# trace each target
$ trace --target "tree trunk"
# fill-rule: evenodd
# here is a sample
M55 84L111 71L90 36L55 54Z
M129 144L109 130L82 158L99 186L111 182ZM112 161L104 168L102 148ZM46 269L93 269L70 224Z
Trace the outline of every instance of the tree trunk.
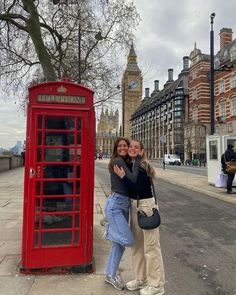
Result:
M31 37L34 44L37 55L43 70L45 80L47 81L51 81L56 80L56 76L55 71L51 62L50 57L43 42L41 32L39 21L38 13L33 0L23 0L24 7L26 11L30 14L29 18L26 24L27 26L28 31Z

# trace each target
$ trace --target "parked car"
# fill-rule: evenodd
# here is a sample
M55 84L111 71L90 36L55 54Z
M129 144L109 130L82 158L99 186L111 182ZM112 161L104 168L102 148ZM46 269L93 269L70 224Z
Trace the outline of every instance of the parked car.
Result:
M164 157L164 162L165 164L174 165L179 165L180 167L181 163L181 160L179 156L174 154L165 154Z

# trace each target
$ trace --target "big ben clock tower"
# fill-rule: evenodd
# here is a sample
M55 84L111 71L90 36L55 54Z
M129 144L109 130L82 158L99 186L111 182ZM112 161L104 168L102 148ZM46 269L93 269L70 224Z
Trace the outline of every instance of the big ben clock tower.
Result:
M123 75L122 84L122 130L123 136L130 138L131 136L131 129L130 120L131 116L136 110L141 103L142 93L142 74L138 66L137 61L137 57L132 43L128 57L127 67Z

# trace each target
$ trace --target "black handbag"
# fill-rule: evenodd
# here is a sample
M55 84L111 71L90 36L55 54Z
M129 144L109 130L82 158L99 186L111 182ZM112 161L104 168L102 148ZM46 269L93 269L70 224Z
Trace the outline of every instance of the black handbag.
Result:
M152 216L147 216L147 214L142 210L137 210L137 219L139 227L146 230L153 229L154 229L160 226L161 222L161 218L159 212L157 208L153 208L152 210L153 212ZM155 203L157 204L157 200L154 187L152 180L151 181L153 193L155 199ZM139 205L139 200L137 195L137 209Z

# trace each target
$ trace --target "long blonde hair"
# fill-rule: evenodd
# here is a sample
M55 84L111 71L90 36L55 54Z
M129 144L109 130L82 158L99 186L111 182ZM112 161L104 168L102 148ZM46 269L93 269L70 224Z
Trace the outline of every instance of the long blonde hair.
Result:
M140 146L140 148L143 152L142 158L140 164L141 167L146 171L147 175L153 179L156 177L156 173L153 167L152 167L147 159L145 152L144 146L142 142L140 140L132 139L132 141L138 142Z

